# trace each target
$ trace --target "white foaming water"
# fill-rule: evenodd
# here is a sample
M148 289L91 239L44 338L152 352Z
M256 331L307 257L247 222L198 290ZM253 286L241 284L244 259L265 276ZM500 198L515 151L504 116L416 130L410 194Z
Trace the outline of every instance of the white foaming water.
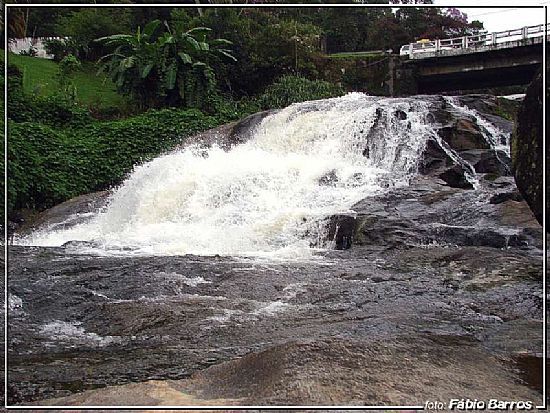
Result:
M481 131L484 138L491 148L496 151L502 151L508 156L510 156L510 133L503 132L481 116L474 110L462 105L453 97L445 97L446 101L457 111L467 116L474 118Z
M263 120L250 140L227 151L214 147L207 149L190 147L159 157L148 163L136 167L133 173L113 194L107 207L88 222L65 230L43 230L17 242L28 245L59 246L69 241L91 241L94 245L88 253L178 255L183 254L253 256L301 258L311 255L314 242L322 237L322 218L333 214L348 212L355 202L395 186L406 185L416 171L416 166L428 138L437 135L433 125L428 121L429 103L420 99L391 99L372 97L357 92L339 98L295 104Z
M81 322L67 322L59 320L54 320L52 322L42 325L39 330L41 334L52 340L64 342L72 344L72 346L86 346L101 347L116 343L121 341L120 337L108 336L100 336L95 333L86 332L84 328L80 327Z

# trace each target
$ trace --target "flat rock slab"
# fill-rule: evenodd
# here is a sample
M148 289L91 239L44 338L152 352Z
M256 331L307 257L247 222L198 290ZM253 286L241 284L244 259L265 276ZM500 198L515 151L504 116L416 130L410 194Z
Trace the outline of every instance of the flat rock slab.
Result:
M239 400L219 399L204 400L181 390L181 385L178 381L167 380L163 381L154 380L150 381L109 387L96 390L92 390L66 397L46 400L33 404L38 404L46 406L119 406L125 405L130 406L206 406L211 405L224 406L237 404Z
M98 388L154 380L175 380L178 393L145 384L129 387L150 398L160 405L177 397L216 405L219 398L241 404L308 404L415 403L433 394L496 395L498 386L505 394L532 399L538 394L527 386L513 359L518 354L536 354L542 347L542 324L541 257L528 250L481 247L387 248L355 247L349 250L327 252L324 258L306 262L282 263L222 257L101 257L72 254L60 248L10 247L9 402L24 404L67 396L87 399L88 393L73 395L88 390L101 397ZM513 347L509 332L514 331Z
M448 400L452 398L461 398L466 394L473 399L530 400L536 403L541 396L525 386L519 386L512 370L498 358L477 347L475 342L464 338L425 334L421 336L389 342L372 342L335 339L291 342L211 367L194 375L189 380L171 381L151 381L88 391L77 395L44 401L48 405L153 405L157 406L258 405L423 405L428 400Z

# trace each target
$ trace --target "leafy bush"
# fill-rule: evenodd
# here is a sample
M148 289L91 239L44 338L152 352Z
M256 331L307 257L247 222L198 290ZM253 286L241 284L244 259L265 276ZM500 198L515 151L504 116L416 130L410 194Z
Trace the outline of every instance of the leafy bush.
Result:
M78 58L71 54L69 54L62 59L59 63L59 72L60 76L65 77L69 77L73 75L77 71L82 67L81 63Z
M204 112L216 117L217 121L221 124L227 123L241 119L251 114L261 111L261 108L256 100L248 98L243 98L238 101L235 100L230 97L224 96L218 93L219 94L212 94L208 99L205 106Z
M58 39L50 39L44 41L44 48L47 54L52 55L54 61L58 62L64 57L70 53L66 49L66 45L64 40Z
M208 62L211 57L216 55L235 60L227 47L232 43L224 39L207 40L208 35L212 30L203 26L185 31L181 25L177 25L171 30L165 21L164 28L159 20L153 20L142 29L139 27L134 35L118 34L97 39L98 43L114 48L113 52L102 57L103 64L100 71L107 72L120 93L132 96L145 107L178 106L203 108L206 100L215 90L215 78L213 70Z
M263 109L282 108L294 103L340 96L344 95L344 90L340 87L329 82L316 80L316 82L305 78L294 76L284 76L268 87L263 94L259 96L258 101L259 106Z
M79 51L79 46L77 42L72 39L67 38L65 39L52 39L44 41L44 46L47 53L53 55L53 61L60 62L64 58L69 55L77 55Z
M33 122L53 127L81 127L93 121L88 111L78 106L68 97L61 95L54 95L45 97L39 96L28 96L10 91L8 102L8 119L18 122Z
M9 99L7 103L8 113L9 118L12 114L16 116L20 113L21 110L25 110L26 106L25 101L25 96L23 92L23 85L22 87L23 77L22 73L16 65L9 64L7 72L8 75L7 82Z
M106 122L90 122L81 128L61 129L33 122L9 122L8 143L9 210L24 208L43 209L81 194L108 188L121 182L135 164L151 159L170 148L187 136L216 126L218 122L215 118L207 116L196 110L179 111L172 109L150 111L142 115L123 120Z
M130 28L130 10L126 8L119 8L115 9L90 7L86 8L77 9L66 15L61 16L57 21L55 32L71 38L68 43L70 53L82 60L95 60L104 53L103 46L93 41L97 38L123 32L127 32Z
M81 64L80 60L73 55L69 54L62 59L59 63L58 68L58 72L57 76L59 84L60 90L63 96L67 98L72 102L76 102L77 92L76 86L74 85L73 80L75 73L81 69Z

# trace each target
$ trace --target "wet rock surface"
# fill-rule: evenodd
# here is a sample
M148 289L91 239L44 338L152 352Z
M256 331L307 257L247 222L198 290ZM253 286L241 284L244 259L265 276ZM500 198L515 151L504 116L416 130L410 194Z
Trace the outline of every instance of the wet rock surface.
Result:
M40 227L47 226L52 229L67 228L87 221L93 213L102 208L106 205L111 191L101 191L79 196L71 199L45 211L38 215L37 218L24 223L18 230L18 234L27 234Z
M276 113L279 110L267 110L250 115L239 121L233 122L198 134L185 140L182 144L175 148L176 150L187 146L197 144L205 148L213 145L217 145L222 148L228 149L249 139L256 128L266 116Z
M429 177L418 177L410 186L397 189L382 195L366 199L352 207L357 213L357 224L355 228L354 245L388 245L406 247L428 246L432 245L483 246L498 248L516 247L522 249L542 248L542 231L527 205L516 192L513 177L501 177L495 181L481 179L478 190L454 188L442 181L435 181Z
M191 404L246 405L268 404L273 405L330 405L344 402L348 405L411 405L424 405L425 400L457 398L458 393L456 387L457 380L468 382L470 391L479 399L497 398L504 400L515 398L526 400L536 396L532 390L518 388L511 369L497 357L480 348L469 338L427 334L421 336L398 339L389 347L382 341L333 338L313 341L309 340L292 341L203 370L187 380L158 382L153 381L88 392L62 399L47 400L49 406L61 403L78 404L93 401L100 403L105 400L128 401L130 405L153 404L159 400ZM161 398L159 387L169 388ZM421 347L430 347L431 353L422 352Z
M505 157L479 143L465 148L464 143L480 138L481 128L471 119L465 119L460 128L449 127L446 140L429 140L419 174L409 186L393 188L383 194L366 198L352 207L354 213L327 217L327 236L337 250L321 251L310 261L271 261L242 257L201 256L143 257L128 255L118 257L77 254L72 243L58 248L9 246L9 365L8 401L13 404L88 405L114 404L127 405L271 405L423 405L426 400L458 398L541 401L539 376L542 344L542 230L504 167L494 161ZM443 126L460 122L443 98L434 97L434 121ZM466 188L450 184L439 176L452 168L472 186ZM449 147L457 154L467 151L459 168L449 154ZM329 174L322 184L331 185L335 179Z
M541 315L542 308L540 256L531 250L472 247L394 248L357 246L349 250L328 252L321 262L277 264L217 257L178 257L104 258L69 254L61 248L10 247L10 284L9 399L13 403L63 396L103 386L150 380L184 379L205 368L252 353L261 359L265 351L295 352L294 357L277 359L276 371L270 371L259 361L258 372L266 382L277 379L287 385L265 386L240 365L231 365L231 382L216 395L211 392L220 386L181 382L200 399L246 399L247 403L328 403L416 403L426 395L442 392L437 366L450 364L448 357L455 357L445 385L460 395L482 398L500 389L522 398L536 398L538 394L521 383L521 377L514 369L513 357L520 353L536 354L542 346ZM309 396L293 389L301 380L301 363L311 358L307 373L310 381L322 371L328 388L333 378L338 395L313 391ZM465 364L487 366L472 389L472 373L461 370ZM408 356L411 370L416 366L408 384L397 373ZM359 376L330 375L341 365ZM364 374L381 382L379 388L366 385ZM431 372L433 385L425 387L423 370ZM404 386L394 397L387 396L386 389ZM238 384L246 378L260 387L250 388ZM208 380L220 379L220 373L206 372ZM218 372L230 368L220 364ZM353 380L353 391L345 391ZM311 344L291 344L299 340ZM350 345L354 351L342 351ZM461 358L468 353L468 363ZM425 364L418 367L418 357Z

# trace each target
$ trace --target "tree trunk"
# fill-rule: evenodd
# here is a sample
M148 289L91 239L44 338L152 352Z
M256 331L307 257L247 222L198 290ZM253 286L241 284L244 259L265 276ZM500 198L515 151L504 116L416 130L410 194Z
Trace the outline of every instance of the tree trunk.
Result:
M197 8L199 16L202 17L203 15L203 9L200 7ZM195 0L195 3L201 5L200 0Z

